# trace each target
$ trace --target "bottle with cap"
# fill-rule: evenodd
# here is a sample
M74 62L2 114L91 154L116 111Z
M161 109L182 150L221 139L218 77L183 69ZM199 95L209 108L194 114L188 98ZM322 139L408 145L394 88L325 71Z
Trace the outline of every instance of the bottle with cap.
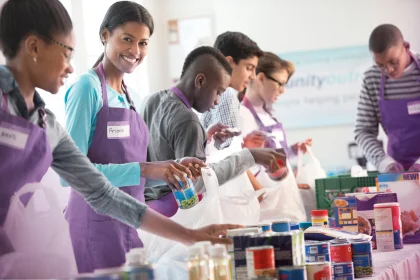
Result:
M205 255L207 256L207 265L206 263L207 270L209 266L208 260L209 258L209 250L212 245L213 244L209 241L200 241L202 242L197 242L193 245L197 247L202 247ZM210 279L209 269L204 273L208 276L206 279Z
M204 248L201 246L190 246L188 252L187 266L188 268L189 280L207 280L209 276L208 258L205 254L204 252Z
M221 245L215 245L209 248L209 254L210 258L209 260L210 276L210 280L232 280L232 273L231 260L229 254L228 254L225 246Z
M328 210L324 209L320 210L312 210L311 213L312 226L330 227L329 226L329 221Z
M154 271L153 267L147 260L146 250L143 248L132 248L126 255L126 262L124 268L128 275L128 279L133 280L141 279L142 280L154 280Z

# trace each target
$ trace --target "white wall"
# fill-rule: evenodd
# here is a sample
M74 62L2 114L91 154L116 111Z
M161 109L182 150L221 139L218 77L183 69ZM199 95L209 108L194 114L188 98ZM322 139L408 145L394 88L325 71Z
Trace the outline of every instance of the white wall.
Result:
M165 4L165 11L164 20L173 19L205 15L211 15L214 19L215 35L228 30L233 31L240 31L246 34L256 41L262 49L278 53L302 50L311 50L367 44L368 38L373 28L382 23L392 23L398 26L414 49L420 50L420 38L417 33L420 25L420 18L417 12L420 8L420 0L354 0L350 1L324 0L262 0L258 1L252 0L162 0ZM300 130L288 130L289 142L299 141L311 136L314 140L314 152L319 158L324 166L328 168L343 167L350 167L354 162L348 158L347 147L348 143L353 141L353 124L334 127L323 127ZM169 82L162 79L162 88L167 86ZM156 75L150 71L149 76ZM167 30L165 25L165 37Z

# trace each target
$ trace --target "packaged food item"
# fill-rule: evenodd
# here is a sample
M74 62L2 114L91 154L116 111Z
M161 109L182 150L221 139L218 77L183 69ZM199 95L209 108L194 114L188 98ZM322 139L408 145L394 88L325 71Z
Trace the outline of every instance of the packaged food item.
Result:
M346 275L354 275L354 271L353 262L351 261L352 262L340 263L332 263L332 269L334 276L334 277Z
M356 278L360 278L373 276L374 272L372 256L372 241L360 241L359 240L351 242L352 252L352 259L354 267L354 274Z
M351 244L348 242L331 242L330 246L331 256L331 260L332 262L341 263L352 262L352 257Z
M272 222L270 221L263 221L257 224L247 225L244 227L249 228L256 228L254 227L261 228L262 233L263 232L271 232L272 228L271 230Z
M271 220L272 224L271 228L273 232L287 232L291 230L291 220L289 219L277 219L275 220Z
M329 228L329 221L328 210L322 209L324 210L312 210L311 212L312 226L314 227L318 226L325 227Z
M330 260L330 243L328 242L308 241L305 241L305 259L306 263L323 262L329 262Z
M189 279L192 280L200 280L207 279L208 275L209 275L208 258L204 253L204 250L202 246L193 246L189 248L188 252L188 256L187 263Z
M374 215L376 231L376 243L378 251L390 251L403 248L403 240L401 228L402 228L401 222L401 218L400 203L381 203L374 205Z
M288 168L287 167L282 160L277 160L278 165L280 166L279 170L273 173L268 173L269 176L271 180L278 181L280 181L286 178L289 172Z
M417 198L420 197L420 173L414 172L416 173L390 174L382 174L378 175L378 183L379 191L393 192L397 194L401 209L401 218L402 226L403 242L406 244L420 243L420 205Z
M334 211L335 223L336 221L335 227L341 228L344 230L352 232L358 232L357 220L356 199L354 196L349 196L345 197L335 198L333 202L334 206Z
M147 256L145 248L132 248L126 255L126 262L124 268L128 275L128 279L137 279L154 280L154 270L152 265L147 261Z
M320 227L311 227L307 229L306 229L304 233L305 235L305 240L328 241L328 240L339 239L346 239L350 240L357 239L362 239L370 241L373 238L369 235L362 234L360 233L348 232L340 229Z
M323 263L311 263L306 265L308 280L321 280L319 279L326 280L331 280L332 278L331 263L329 262L325 262Z
M250 236L244 234L255 233L253 234L261 233L261 228L256 227L252 228L243 228L231 230L227 230L227 238L233 239L233 245L228 245L228 253L231 257L232 275L232 279L243 280L247 279L247 267L245 253L246 248L249 247L248 240Z
M303 222L299 223L299 228L304 231L305 230L310 227L312 226L312 222Z
M186 178L186 179L188 183L186 187L178 177L175 177L178 181L182 188L182 191L174 190L173 193L180 209L188 209L198 204L199 200L199 199L194 186L191 180L187 177Z
M210 276L210 280L232 280L231 263L230 257L227 252L226 247L221 245L217 245L209 247L209 264Z
M251 247L246 249L246 255L248 275L248 280L259 276L264 276L275 277L276 273L274 257L274 250L273 246L262 246L258 247Z
M305 266L289 266L285 267L282 267L278 270L279 274L277 279L280 280L306 280L307 277L306 268Z
M359 233L360 233L372 236L372 243L373 249L376 249L376 233L374 215L374 204L381 203L398 202L396 193L361 193L356 195L356 203L358 222L358 229Z

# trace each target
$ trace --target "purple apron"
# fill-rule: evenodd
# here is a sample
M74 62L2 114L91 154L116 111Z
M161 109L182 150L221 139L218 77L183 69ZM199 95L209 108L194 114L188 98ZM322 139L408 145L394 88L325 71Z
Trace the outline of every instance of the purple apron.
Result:
M275 122L276 120L276 124L271 126L267 126L267 127L263 124L251 103L249 101L246 97L244 97L242 103L245 107L249 109L252 114L258 125L260 130L269 133L273 133L277 132L282 134L284 139L279 141L282 147L286 152L288 149L286 138L286 136L282 123L278 122L274 117L272 117ZM271 137L266 140L266 147L268 148L272 148L274 149L278 147L275 142L276 141L274 137Z
M107 216L97 214L85 201L81 195L72 189L66 213L66 218L69 222L72 241L79 273L91 272L96 269L121 266L125 261L125 253L134 248L143 246L135 229ZM130 103L130 109L120 108L112 108L108 106L108 100L105 77L102 63L94 70L101 82L103 105L97 115L97 124L95 133L87 155L93 164L121 164L133 162L146 162L149 132L145 123L135 109L123 82L123 86L127 99ZM145 178L141 178L140 185L118 188L144 203L144 190Z
M36 125L21 117L14 116L9 113L7 96L4 92L2 99L2 105L0 109L0 153L1 157L0 164L0 228L4 223L12 195L27 183L40 182L43 177L46 173L52 162L52 152L47 137L45 126L46 114L43 108L39 108L38 111L40 118L40 123ZM22 197L23 203L27 202L32 194L27 194Z
M154 200L149 203L148 204L149 207L154 210L167 217L171 217L175 215L178 209L178 205L173 194L171 193L170 193L166 195L157 200ZM170 90L185 104L188 109L192 109L188 101L183 93L176 87L172 87Z
M384 96L385 94L386 78L384 74L382 74L380 88L380 95L379 104L382 121L381 123L388 136L388 144L387 151L389 155L403 166L406 171L420 158L420 131L419 127L420 121L420 97L405 99L385 100ZM417 58L411 52L410 55L414 61L417 68L420 70L420 66Z

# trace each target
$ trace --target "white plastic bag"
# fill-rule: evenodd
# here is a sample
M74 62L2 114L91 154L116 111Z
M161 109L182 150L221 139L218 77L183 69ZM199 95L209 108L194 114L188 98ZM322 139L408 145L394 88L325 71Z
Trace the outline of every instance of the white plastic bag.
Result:
M7 278L32 278L36 275L43 275L43 278L66 278L77 274L77 269L72 245L70 237L69 226L65 219L56 194L51 188L47 188L39 183L32 183L24 186L11 197L10 206L3 227L4 230L16 252L2 256L0 263L0 272L9 274L0 276ZM21 201L21 196L28 193L33 193L26 206Z
M321 179L326 177L326 173L322 167L318 159L314 155L310 147L307 146L307 153L303 154L300 150L298 153L298 169L296 177L297 184L306 184L311 188L307 189L300 189L301 196L305 206L305 212L309 218L312 210L316 209L315 184L315 179Z
M260 220L265 220L283 218L288 218L292 220L292 222L301 222L307 219L302 199L291 167L289 161L287 161L287 165L289 172L287 176L281 181L272 181L263 167L257 176L258 181L264 188L266 192L263 199L260 204L261 210Z

